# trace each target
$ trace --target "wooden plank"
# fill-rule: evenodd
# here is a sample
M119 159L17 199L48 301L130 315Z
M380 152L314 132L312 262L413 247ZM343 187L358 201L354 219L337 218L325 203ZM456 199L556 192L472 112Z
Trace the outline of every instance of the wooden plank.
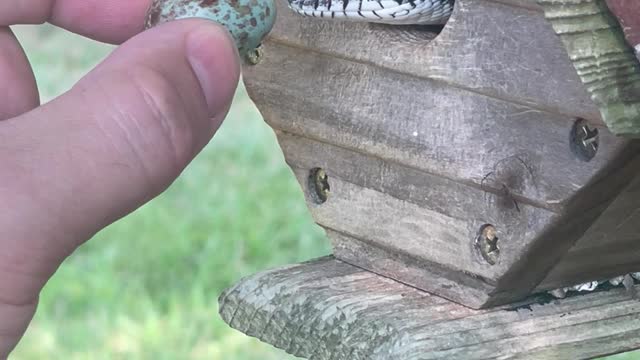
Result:
M488 0L486 1L491 1L499 3L518 7L522 7L526 9L543 12L542 11L544 10L538 5L537 0Z
M613 133L633 137L640 137L640 65L632 49L625 41L623 33L618 23L607 7L605 0L538 0L545 10L545 15L550 21L554 29L562 40L572 61L582 81L594 102L600 109L604 121Z
M454 300L468 299L474 303L469 306L478 307L485 303L496 282L523 256L523 244L532 240L526 236L545 233L545 228L554 225L556 216L553 212L520 203L517 211L510 199L498 194L488 193L483 190L342 148L284 133L278 131L279 142L306 195L311 212L317 223L329 230L329 235L334 243L334 253L340 258L377 272L396 278L425 290L436 291L443 296ZM473 246L478 229L485 223L493 223L499 228L504 239L510 239L501 246L502 256L498 264L491 266L481 259ZM320 205L315 203L308 179L310 170L317 167L327 169L331 191L327 201Z
M371 64L417 77L434 79L454 86L541 110L581 117L597 123L601 123L599 110L590 98L566 55L566 51L542 14L532 0L508 0L517 6L483 0L456 0L453 16L438 37L434 39L431 32L419 27L393 27L381 25L329 21L296 16L287 9L285 2L277 2L279 17L268 42L276 42L334 56Z
M264 45L265 59L258 65L244 70L247 89L267 121L276 131L286 157L307 194L309 206L317 222L328 230L337 256L354 264L475 308L515 300L531 292L631 180L624 170L638 153L638 144L615 136L603 127L599 128L597 155L588 161L572 152L571 134L576 118L557 113L590 112L588 104L572 90L583 89L559 39L549 30L531 31L532 23L550 30L539 10L525 7L532 2L510 1L506 4L479 0L460 0L454 17L434 41L432 29L314 21L293 16L285 11L273 36ZM484 224L494 224L500 237L500 258L489 265L473 245ZM322 168L332 180L328 201L315 205L308 178L314 168ZM623 272L636 263L612 263L606 265ZM538 62L544 76L531 77L529 68ZM569 281L569 272L559 270L556 280ZM499 25L478 18L481 14ZM566 107L562 112L551 100ZM483 41L473 43L473 34ZM567 93L553 93L560 88Z
M499 194L487 193L482 190L374 157L324 143L277 131L280 144L306 195L311 212L317 223L326 228L334 246L334 253L338 258L367 269L475 308L517 300L528 294L590 225L604 208L598 207L595 212L579 207L572 212L559 214L522 203L515 207L509 198ZM488 222L499 228L501 256L498 263L492 266L482 259L473 245L479 228ZM317 205L308 181L311 168L324 168L328 174L331 191L326 202ZM619 263L613 259L605 264L621 273L629 272L639 265L638 261ZM618 179L623 182L637 171L637 164L630 164ZM559 279L567 281L564 285L576 284L567 272L560 272ZM625 250L630 253L640 245L626 244ZM609 195L601 189L594 191L606 200ZM615 192L618 188L610 178L606 183ZM594 200L593 196L582 196Z
M416 360L439 359L585 359L640 348L640 302L633 298L622 288L554 300L544 297L537 297L518 305L486 310L473 310L327 257L310 262L264 272L242 280L220 296L220 315L232 327L300 357L316 360L345 359L385 360L390 359Z
M528 294L605 208L601 205L610 201L622 188L615 186L615 174L638 150L628 141L614 136L605 129L600 129L598 155L587 163L570 151L571 119L448 86L429 79L417 78L371 65L315 54L296 48L270 42L264 45L268 55L262 63L245 74L249 93L270 125L278 130L287 161L299 170L298 176L303 187L312 168L321 167L336 177L331 201L313 210L316 221L327 228L349 235L372 245L371 254L379 247L397 254L410 254L420 262L439 265L442 270L434 271L435 266L416 265L417 273L425 275L419 283L405 278L399 266L383 267L385 258L347 258L357 264L457 301L472 299L468 306L488 306L492 301L505 302ZM478 260L473 244L479 228L485 224L493 224L500 229L504 254L494 267ZM476 276L489 285L470 286L470 291L495 287L490 296L466 296L455 288L448 290L420 269L429 268L431 274L450 274L449 280L468 276L469 283L477 283ZM387 183L374 185L381 174L387 177ZM307 84L332 84L328 86L311 86ZM341 257L354 252L338 252ZM426 88L431 96L423 96Z
M435 293L444 298L457 303L461 303L471 308L479 309L494 301L493 293L496 285L479 276L473 276L460 270L455 271L436 262L419 258L407 252L386 248L359 238L327 229L327 234L331 240L333 247L333 254L337 259L388 278L398 279L402 283L431 293ZM519 292L512 292L506 302L520 300L528 294L530 289L527 288Z
M569 283L580 284L588 281L606 279L630 272L640 271L640 172L640 158L637 158L626 170L625 176L633 179L600 217L558 263L538 286L537 290L546 290L560 287Z
M246 72L247 87L252 98L258 105L266 121L276 129L359 151L457 181L500 192L505 184L513 196L520 197L519 201L531 203L541 207L558 209L581 188L603 175L602 171L628 150L628 142L614 136L605 129L600 129L598 156L586 164L570 151L569 136L573 123L571 119L454 88L431 80L413 77L369 65L311 53L305 50L268 42L264 47L269 54L259 66Z

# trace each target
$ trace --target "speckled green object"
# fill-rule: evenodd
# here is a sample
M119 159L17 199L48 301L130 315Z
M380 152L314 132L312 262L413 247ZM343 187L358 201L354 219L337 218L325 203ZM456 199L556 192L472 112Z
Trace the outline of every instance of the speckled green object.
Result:
M272 29L276 16L276 9L273 0L154 0L148 11L145 28L149 28L163 22L179 19L199 17L215 21L226 27L234 38L241 57L244 61L255 62L256 51L262 40Z

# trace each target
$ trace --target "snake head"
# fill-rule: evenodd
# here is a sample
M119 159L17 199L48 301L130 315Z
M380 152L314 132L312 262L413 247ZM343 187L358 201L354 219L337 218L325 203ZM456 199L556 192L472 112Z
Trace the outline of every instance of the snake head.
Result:
M148 10L145 28L150 28L160 23L173 20L188 18L203 18L215 21L221 24L231 33L239 52L241 59L246 63L256 63L260 45L263 39L271 30L275 22L276 10L273 0L154 0Z

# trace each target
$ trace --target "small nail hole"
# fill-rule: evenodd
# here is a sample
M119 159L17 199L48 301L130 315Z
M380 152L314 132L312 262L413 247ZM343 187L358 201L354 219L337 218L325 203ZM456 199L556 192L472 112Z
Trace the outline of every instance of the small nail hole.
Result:
M312 194L313 200L318 204L322 204L326 202L328 198L330 191L330 186L328 176L325 171L321 168L315 168L310 171L309 178L309 188Z
M500 254L500 250L498 245L498 241L497 230L492 224L486 224L479 228L478 234L474 242L475 247L485 261L491 265L495 265L497 262Z
M589 161L594 158L597 153L599 146L599 132L597 128L593 128L583 119L577 119L575 122L571 130L570 137L570 142L571 150L581 161Z

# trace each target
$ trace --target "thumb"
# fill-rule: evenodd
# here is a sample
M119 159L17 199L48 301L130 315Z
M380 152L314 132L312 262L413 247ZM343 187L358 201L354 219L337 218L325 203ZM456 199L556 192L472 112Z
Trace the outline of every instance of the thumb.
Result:
M138 35L123 45L67 93L50 103L19 117L0 123L0 196L7 205L0 212L0 302L0 358L7 354L21 336L34 311L38 293L63 260L81 244L102 228L140 206L166 189L210 139L228 112L239 77L237 54L230 36L223 28L204 20L189 19L165 24Z

